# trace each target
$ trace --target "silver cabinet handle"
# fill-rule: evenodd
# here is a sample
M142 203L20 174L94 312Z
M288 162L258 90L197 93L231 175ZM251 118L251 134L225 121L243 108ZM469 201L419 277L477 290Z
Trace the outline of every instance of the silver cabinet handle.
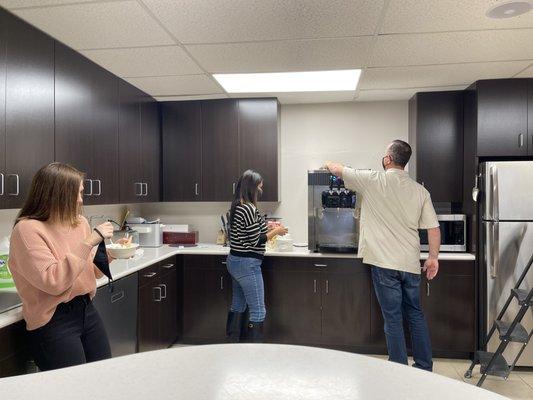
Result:
M329 282L330 281L326 280L326 294L329 294Z
M327 267L327 264L314 264L315 267Z
M524 134L522 133L520 134L519 135L519 148L522 148L524 145Z
M167 296L167 288L166 284L161 284L159 285L163 290L164 288L164 291L162 295L161 296L162 299L165 299Z
M94 181L98 183L98 193L95 194L95 196L101 196L102 192L102 186L101 179L100 181L99 179ZM91 186L91 191L92 189L92 184Z
M93 194L93 181L90 179L85 179L85 184L86 188L85 189L89 192L85 193L83 194L87 196L92 196Z
M236 185L234 182L232 185L232 194L235 194L236 189Z
M223 280L223 276L221 276L220 279L220 289L223 290L224 290Z
M195 183L195 195L198 196L199 194L198 187L198 183Z
M170 269L175 266L174 265L173 263L169 263L169 264L162 265L162 268L169 269Z
M111 303L113 303L117 302L121 300L125 297L125 294L123 290L119 292L112 295L111 298Z
M9 174L8 177L15 177L16 179L16 192L14 193L8 193L9 195L14 196L18 196L20 193L20 179L18 174Z
M151 272L149 273L143 274L143 277L147 278L151 278L157 275L157 273L155 272Z
M162 291L161 287L158 286L153 288L153 296L154 296L153 300L156 302L161 302L162 297L161 296ZM156 297L156 291L158 291L158 297Z
M428 280L426 283L426 294L428 298L430 295L430 284Z
M317 293L317 281L318 280L314 279L313 284L313 289L314 293Z
M148 196L148 183L144 183L141 185L144 185L145 189L144 194L145 197Z
M2 173L0 173L1 177L1 191L0 195L4 196L4 174Z
M143 194L143 184L140 182L136 182L134 183L135 189L135 196L142 196ZM137 192L137 187L140 186L140 193Z
M221 264L226 265L227 265L227 262L226 261L222 261Z

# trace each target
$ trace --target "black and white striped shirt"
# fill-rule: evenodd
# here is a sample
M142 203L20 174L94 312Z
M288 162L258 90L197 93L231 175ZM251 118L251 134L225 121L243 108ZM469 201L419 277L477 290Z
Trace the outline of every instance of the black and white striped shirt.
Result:
M237 205L232 218L230 230L230 254L243 257L252 257L262 259L265 251L265 244L267 240L267 227L265 221L255 206L251 204L246 203L241 205Z

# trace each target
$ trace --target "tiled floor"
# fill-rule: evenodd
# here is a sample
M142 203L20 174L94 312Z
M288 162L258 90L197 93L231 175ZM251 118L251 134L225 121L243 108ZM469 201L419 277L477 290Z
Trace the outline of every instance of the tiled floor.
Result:
M533 400L533 372L515 371L510 376L507 381L496 377L488 377L483 385L484 388L514 400ZM470 367L470 360L434 359L434 372L438 374L474 385L478 382L480 376L479 371L479 365L474 369L474 373L472 379L464 379L464 372ZM177 344L172 347L185 347L186 345ZM377 355L376 358L386 359L386 356Z

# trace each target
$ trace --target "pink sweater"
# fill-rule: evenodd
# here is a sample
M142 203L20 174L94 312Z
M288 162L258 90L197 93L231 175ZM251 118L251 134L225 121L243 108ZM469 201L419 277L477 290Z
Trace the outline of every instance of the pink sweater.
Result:
M75 228L62 228L49 223L35 220L25 220L18 223L13 230L11 237L9 260L9 266L19 295L22 301L22 311L28 330L34 330L44 325L50 321L58 304L69 301L79 295L89 294L93 297L96 290L96 279L103 275L92 262L95 252L92 247L84 243L84 239L90 235L91 229L86 219L82 217L82 222Z

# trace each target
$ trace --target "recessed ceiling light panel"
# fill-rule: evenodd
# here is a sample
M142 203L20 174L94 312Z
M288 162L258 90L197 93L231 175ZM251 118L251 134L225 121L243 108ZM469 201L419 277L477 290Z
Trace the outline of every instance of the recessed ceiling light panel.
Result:
M309 92L332 91L355 91L358 83L361 71L360 69L354 69L352 70L318 71L300 72L264 73L228 74L213 74L214 78L219 82L228 93L265 93L288 92Z
M533 8L533 4L529 1L507 1L498 3L489 9L486 14L489 18L500 19L509 18L524 14L528 12Z

